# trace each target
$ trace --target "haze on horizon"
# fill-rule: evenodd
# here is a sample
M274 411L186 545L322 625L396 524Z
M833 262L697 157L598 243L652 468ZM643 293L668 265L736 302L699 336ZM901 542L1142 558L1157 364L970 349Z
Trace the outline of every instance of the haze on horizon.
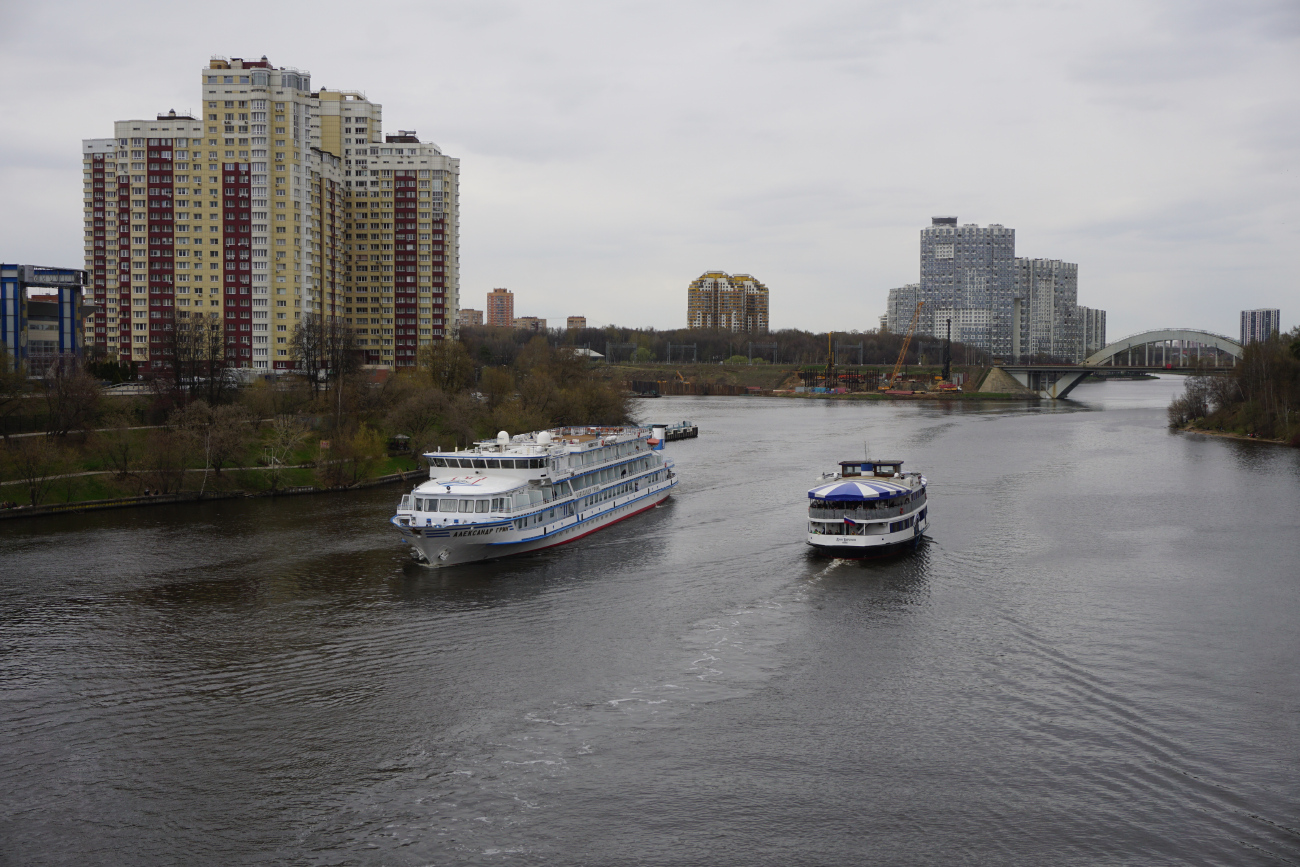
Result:
M1296 253L1300 250L1300 5L1288 0L1229 2L897 3L820 1L800 3L399 2L377 9L328 0L300 13L272 7L256 36L245 15L225 20L196 7L127 0L111 5L76 1L6 6L0 19L8 38L0 66L9 82L0 159L6 206L0 214L0 260L82 267L80 141L110 135L114 120L199 108L199 72L211 55L258 57L312 71L313 87L361 90L384 106L384 130L413 129L462 161L461 305L482 309L484 293L500 285L516 292L516 314L664 328L684 326L686 284L708 268L753 274L770 288L772 328L874 329L889 288L918 280L918 232L936 214L1015 228L1018 254L1079 263L1079 303L1108 310L1110 338L1151 327L1190 326L1235 335L1241 308L1281 307L1284 329L1297 323Z

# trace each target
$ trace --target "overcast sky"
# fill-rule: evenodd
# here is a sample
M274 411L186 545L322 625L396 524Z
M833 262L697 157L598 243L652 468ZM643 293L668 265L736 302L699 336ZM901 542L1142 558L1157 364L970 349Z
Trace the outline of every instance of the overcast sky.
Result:
M1300 4L1296 0L1016 2L527 2L482 0L234 5L223 19L209 4L0 1L6 110L0 114L0 260L81 267L80 139L112 136L113 121L199 107L200 70L212 55L258 57L312 71L313 87L361 90L384 107L385 130L412 129L461 159L462 305L482 308L484 292L503 285L516 293L516 314L665 328L684 326L686 285L709 268L753 274L771 289L771 326L846 330L875 328L889 288L918 280L918 231L939 213L1016 229L1018 255L1078 262L1081 303L1108 309L1110 338L1154 326L1192 326L1235 335L1241 308L1281 307L1286 328L1300 315Z

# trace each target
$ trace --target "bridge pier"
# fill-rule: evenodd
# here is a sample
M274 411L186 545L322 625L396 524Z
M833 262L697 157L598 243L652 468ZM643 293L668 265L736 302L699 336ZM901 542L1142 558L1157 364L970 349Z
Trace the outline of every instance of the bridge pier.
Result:
M1075 368L1059 369L1024 367L1003 367L1004 372L1027 390L1036 393L1041 397L1047 399L1063 399L1078 385L1091 374L1091 370Z

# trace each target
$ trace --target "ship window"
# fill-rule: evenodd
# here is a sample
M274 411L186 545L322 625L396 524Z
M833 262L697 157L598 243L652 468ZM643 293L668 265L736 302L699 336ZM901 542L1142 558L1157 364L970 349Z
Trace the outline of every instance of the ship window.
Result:
M489 511L490 503L487 499L475 500L475 513L485 513Z
M438 467L446 467L447 463L446 459L442 458L433 458L432 461L433 466Z
M474 468L481 469L487 469L487 463L485 459L474 459L473 464Z
M466 469L473 469L473 461L470 459L459 459L459 467Z
M457 501L454 499L449 498L439 499L439 512L455 512Z
M514 509L526 508L529 504L529 497L527 492L519 492L514 495Z
M534 505L541 504L543 501L542 491L535 489L528 491L528 493L530 504Z
M486 462L487 468L492 469L499 469L500 463L498 459L488 459Z

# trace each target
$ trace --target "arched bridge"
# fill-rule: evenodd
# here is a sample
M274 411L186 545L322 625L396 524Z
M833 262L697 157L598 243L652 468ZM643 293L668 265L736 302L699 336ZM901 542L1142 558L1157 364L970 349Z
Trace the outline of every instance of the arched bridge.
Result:
M1159 329L1132 335L1110 344L1089 356L1080 365L1026 364L1000 364L1001 376L987 378L982 390L1013 390L1017 387L1050 399L1064 398L1092 372L1102 370L1190 372L1231 369L1242 356L1242 344L1226 336L1198 329Z
M1132 335L1109 345L1091 355L1082 362L1083 367L1168 368L1200 367L1203 359L1202 350L1206 348L1217 350L1235 359L1242 358L1242 345L1235 340L1212 332L1190 329L1160 329ZM1218 367L1219 352L1205 353L1205 359Z

